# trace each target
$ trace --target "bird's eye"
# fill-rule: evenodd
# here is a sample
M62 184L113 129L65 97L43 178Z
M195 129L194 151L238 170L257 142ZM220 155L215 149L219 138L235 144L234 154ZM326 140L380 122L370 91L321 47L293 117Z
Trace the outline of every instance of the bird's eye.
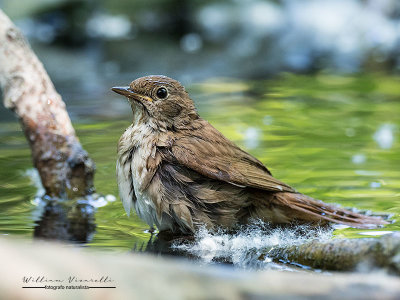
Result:
M157 90L156 94L158 98L163 99L167 97L168 96L168 92L166 88L162 87Z

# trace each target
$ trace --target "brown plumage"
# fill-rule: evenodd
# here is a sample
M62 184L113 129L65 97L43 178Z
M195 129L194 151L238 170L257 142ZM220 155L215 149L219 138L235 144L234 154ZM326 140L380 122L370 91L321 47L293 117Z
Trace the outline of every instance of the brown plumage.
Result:
M245 224L251 219L261 219L268 222L280 224L294 222L322 223L333 222L358 227L386 224L382 219L359 214L316 200L297 192L289 186L273 177L267 168L258 160L237 146L199 116L191 99L181 84L177 81L164 76L147 76L135 80L127 87L116 87L112 90L127 97L131 105L134 117L133 123L121 137L118 146L117 175L121 198L128 215L133 207L138 215L152 227L156 225L160 231L169 230L178 233L192 234L199 226L204 225L211 229L218 227L231 228L239 224Z

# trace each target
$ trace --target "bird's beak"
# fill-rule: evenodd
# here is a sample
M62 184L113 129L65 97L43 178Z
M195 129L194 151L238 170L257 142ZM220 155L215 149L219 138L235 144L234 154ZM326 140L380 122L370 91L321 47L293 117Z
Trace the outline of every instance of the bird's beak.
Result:
M131 90L129 86L125 87L112 87L111 90L115 92L128 98L133 99L139 101L143 103L144 102L143 100L147 101L152 102L152 98L151 98L147 96L141 95Z
M129 96L133 93L130 89L128 85L127 87L112 87L111 90L117 93L127 97L131 97Z

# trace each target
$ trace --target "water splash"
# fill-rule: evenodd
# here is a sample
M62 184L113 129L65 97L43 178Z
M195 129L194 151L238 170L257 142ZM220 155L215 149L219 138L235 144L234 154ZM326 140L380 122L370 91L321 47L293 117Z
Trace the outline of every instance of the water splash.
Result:
M35 195L32 200L32 204L36 206L42 206L47 203L51 199L46 196L45 190L41 182L41 178L36 168L25 170L24 175L30 179L31 184L35 186L37 190ZM78 203L86 203L90 205L95 208L102 207L106 205L110 202L114 202L117 198L115 196L110 194L106 195L96 193L92 193L94 194L89 195L81 199L77 199Z
M260 221L256 221L250 225L243 226L236 233L230 233L223 230L220 230L215 233L211 232L204 228L200 229L195 236L194 241L182 243L173 243L172 248L189 254L198 258L205 263L221 262L230 263L236 267L245 268L270 269L286 269L287 267L273 263L266 253L276 247L287 247L302 244L313 240L326 241L332 238L333 228L328 228L314 227L307 225L300 225L282 228L276 227Z
M33 168L31 169L29 169L24 172L24 175L30 179L32 185L36 187L36 193L32 201L34 203L32 204L38 205L41 200L45 195L45 190L41 182L41 179L37 169Z

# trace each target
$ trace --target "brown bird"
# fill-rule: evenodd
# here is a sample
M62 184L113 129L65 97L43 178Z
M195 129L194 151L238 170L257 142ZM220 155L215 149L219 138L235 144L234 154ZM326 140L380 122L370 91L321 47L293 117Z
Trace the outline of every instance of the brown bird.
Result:
M134 208L139 217L152 227L156 225L160 231L171 231L175 233L193 234L199 226L204 225L211 230L218 227L232 228L239 224L246 224L253 218L276 224L281 224L295 222L323 224L333 222L363 228L387 223L381 219L359 214L319 201L297 192L290 186L274 178L269 171L260 161L237 146L206 121L199 116L193 102L184 88L178 81L164 76L146 76L135 80L127 87L112 87L113 91L128 98L133 112L133 123L120 138L118 146L117 174L120 196L127 214Z

